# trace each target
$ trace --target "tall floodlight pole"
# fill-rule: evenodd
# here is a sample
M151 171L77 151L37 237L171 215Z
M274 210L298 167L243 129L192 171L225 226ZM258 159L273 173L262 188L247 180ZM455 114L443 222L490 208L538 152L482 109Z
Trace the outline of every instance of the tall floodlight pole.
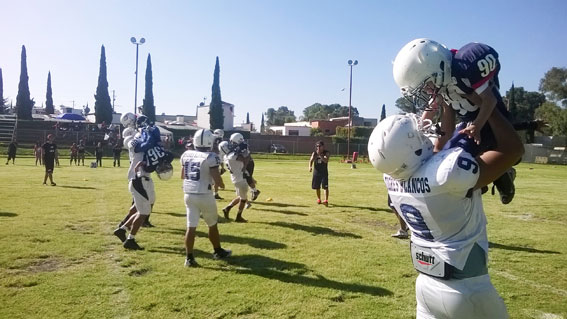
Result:
M138 69L138 51L139 45L146 43L144 38L140 38L139 42L137 41L135 37L131 37L130 42L136 45L136 62L135 81L135 95L134 110L134 114L137 114L137 87Z
M358 61L357 60L351 61L353 60L348 60L348 64L350 67L350 79L349 100L348 116L347 131L347 161L350 157L350 138L351 122L352 124L351 117L351 109L352 89L352 70L353 66L357 65Z

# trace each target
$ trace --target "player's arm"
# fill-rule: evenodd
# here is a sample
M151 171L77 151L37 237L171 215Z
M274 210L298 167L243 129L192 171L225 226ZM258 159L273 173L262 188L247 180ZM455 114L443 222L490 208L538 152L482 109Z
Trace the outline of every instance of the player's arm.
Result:
M458 133L463 133L474 139L477 144L481 144L480 136L480 132L483 127L486 123L493 112L497 103L497 99L493 91L493 83L489 83L486 89L483 90L480 94L475 92L472 93L466 96L469 99L479 106L479 112L475 120L464 129Z
M441 124L440 128L443 135L439 136L436 140L434 147L434 152L438 152L442 150L445 145L451 138L455 130L455 120L456 116L455 111L451 106L444 102L443 101L442 107Z
M224 190L225 186L219 171L218 166L216 166L210 168L210 174L213 179L215 185Z
M475 186L475 190L487 185L495 180L503 174L519 160L524 153L524 147L519 136L510 123L505 118L498 109L494 109L488 121L496 139L496 148L485 152L478 157L478 163L480 167L480 176Z
M315 159L315 152L313 152L310 159L309 164L309 172L313 171L312 170L313 163Z
M181 167L181 173L180 177L183 181L185 178L185 165L182 164Z
M325 150L321 155L320 153L322 161L322 162L327 163L328 163L330 155L330 153L329 152Z

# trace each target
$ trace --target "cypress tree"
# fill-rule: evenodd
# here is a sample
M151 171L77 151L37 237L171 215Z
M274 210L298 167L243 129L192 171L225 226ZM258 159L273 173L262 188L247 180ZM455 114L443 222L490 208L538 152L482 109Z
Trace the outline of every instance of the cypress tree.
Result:
M515 100L515 89L514 84L513 82L510 91L510 97L508 103L508 109L510 113L510 117L514 120L516 116L517 110L517 106Z
M100 65L99 72L98 83L95 96L95 113L96 123L99 124L104 121L109 126L112 122L112 109L111 102L108 90L107 72L106 65L105 48L102 44L101 51Z
M148 117L151 122L155 122L155 109L153 93L153 77L152 72L151 57L149 53L148 55L147 64L145 78L145 96L143 101L142 110L142 114Z
M209 110L210 120L210 129L224 129L224 118L221 95L220 86L220 72L219 59L217 55L216 62L214 72L214 76L212 88L212 94L210 106Z
M265 132L264 117L264 113L262 113L261 121L260 132L260 133L264 133Z
M45 110L47 114L54 114L54 108L52 95L51 78L50 72L48 72L47 86L46 97L46 106Z
M384 120L386 117L385 103L384 105L383 103L381 114L380 121Z
M24 45L22 45L21 60L21 66L20 81L18 87L18 92L16 102L17 113L19 119L32 120L32 110L34 102L30 98L29 84L28 79L26 50Z
M0 67L0 114L4 114L5 112L5 101L3 95L3 81L2 74L2 70Z

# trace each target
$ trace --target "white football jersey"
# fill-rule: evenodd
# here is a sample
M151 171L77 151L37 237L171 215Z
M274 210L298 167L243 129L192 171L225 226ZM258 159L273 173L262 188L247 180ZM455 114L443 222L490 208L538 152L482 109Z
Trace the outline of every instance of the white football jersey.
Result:
M237 159L238 155L233 152L226 156L225 158L225 162L229 171L230 171L231 175L231 180L233 184L235 184L243 180L244 180L244 165L243 161Z
M478 243L484 250L488 252L488 242L486 232L486 219L483 209L480 190L471 191L479 178L479 165L472 155L460 148L453 148L437 153L424 164L406 181L397 180L384 173L384 179L393 205L412 231L411 240L418 245L430 248L446 262L460 270L464 268L467 258L474 243Z
M136 143L135 139L133 139L128 143L127 147L129 152L130 164L130 166L128 172L128 180L132 180L136 178L136 173L135 168L138 163L143 161L144 159L144 153L142 152L136 152L134 151ZM144 170L142 166L140 169L139 167L139 171L141 174L141 176L149 177L152 175Z
M210 168L218 167L220 164L220 160L217 154L210 152L202 152L195 150L188 150L181 155L180 162L184 170L184 174L183 189L186 194L201 194L212 193L212 188L213 180L210 174Z

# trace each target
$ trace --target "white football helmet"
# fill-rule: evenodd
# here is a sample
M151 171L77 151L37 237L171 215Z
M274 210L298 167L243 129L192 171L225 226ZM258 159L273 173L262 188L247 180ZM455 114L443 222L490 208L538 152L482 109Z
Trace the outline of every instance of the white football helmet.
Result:
M416 105L419 109L423 109L429 102L431 94L424 91L427 82L432 82L436 91L452 82L451 73L452 52L443 45L435 41L428 39L422 38L411 41L402 48L397 55L393 63L393 73L394 79L401 91L402 95Z
M240 133L233 133L230 138L230 142L237 145L243 143L245 141L243 135Z
M222 141L222 142L218 144L218 148L220 153L224 156L226 156L231 152L230 148L229 143L228 141Z
M215 138L215 136L212 132L212 131L204 129L201 129L197 131L193 137L193 144L195 148L206 148L211 149L213 146Z
M122 115L120 119L121 124L125 127L135 127L136 123L136 115L130 112L122 114Z
M214 132L214 134L218 136L219 138L223 138L224 136L224 131L221 129L215 129Z
M173 173L173 166L170 164L172 163L164 162L162 163L156 167L156 172L158 176L159 179L164 180L168 180L172 177Z
M133 137L137 132L135 128L131 127L127 127L123 130L122 135L122 137L125 138L132 136Z
M372 164L376 169L397 179L406 180L414 174L417 169L433 155L433 145L431 141L423 132L421 121L415 114L408 113L404 115L393 115L386 118L380 122L373 131L369 139L368 148L369 158Z

